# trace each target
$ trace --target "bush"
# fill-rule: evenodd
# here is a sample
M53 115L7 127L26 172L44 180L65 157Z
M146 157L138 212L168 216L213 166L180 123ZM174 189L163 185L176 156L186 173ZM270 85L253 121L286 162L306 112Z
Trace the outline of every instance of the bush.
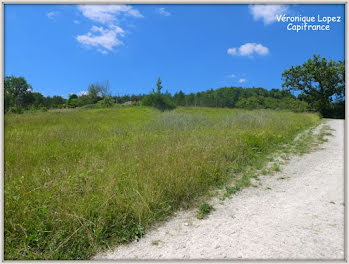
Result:
M213 208L213 206L207 203L204 203L200 205L199 210L197 217L197 218L201 220L202 219L206 218L212 210Z
M74 98L70 98L68 101L68 103L67 103L69 108L76 108L78 105L78 99Z
M79 107L93 103L91 99L88 95L83 95L79 97L78 100L78 105Z
M47 107L40 107L40 111L45 112L49 111L48 110Z
M37 107L36 107L33 105L31 105L27 111L30 112L36 112L37 111Z
M292 99L283 99L285 100L289 103L287 105L287 109L288 109L294 112L304 112L309 111L309 104L307 102L294 99L290 98Z
M169 96L164 94L158 93L152 93L152 94L145 96L142 101L142 105L147 106L151 106L156 108L160 110L160 111L171 110L175 109L176 107L175 103L173 102Z
M97 104L98 105L103 108L108 108L113 106L114 105L114 101L113 98L109 97L111 96L107 96L102 100L98 101Z
M340 101L342 102L337 102L329 104L330 105L326 108L322 109L321 113L320 111L322 117L326 118L345 119L345 101Z
M23 108L17 105L15 106L10 107L8 112L10 113L19 114L23 114Z

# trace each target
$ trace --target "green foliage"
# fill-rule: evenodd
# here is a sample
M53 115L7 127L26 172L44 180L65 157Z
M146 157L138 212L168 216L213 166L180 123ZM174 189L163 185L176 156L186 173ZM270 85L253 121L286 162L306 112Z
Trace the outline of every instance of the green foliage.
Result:
M157 83L157 92L153 92L148 95L144 96L142 100L142 105L146 106L150 106L154 107L163 112L163 111L168 110L172 110L176 108L176 104L173 101L170 94L169 93L161 94L161 89L164 87L162 87L160 78L159 76Z
M45 103L45 97L40 93L33 92L32 94L31 92L32 101L31 99L32 105L33 106L37 108L43 106Z
M296 112L301 112L308 111L308 104L305 102L297 99L289 91L276 89L267 90L262 88L252 88L230 87L224 87L216 90L211 89L203 92L193 93L186 95L181 91L174 94L173 99L177 106L194 106L217 107L223 107L234 108L236 107L246 109L271 109L290 110Z
M239 100L236 104L237 109L238 108L253 109L261 109L265 107L265 102L264 97L260 96L252 96L248 98L243 98Z
M161 93L161 89L163 88L162 83L160 77L159 77L157 81L157 93Z
M73 96L71 97L70 97L67 103L67 106L70 108L74 108L78 107L78 99Z
M78 99L78 96L75 94L69 94L69 99Z
M328 116L328 117L340 119L345 119L345 101L343 100L344 101L335 102L330 104L330 105L326 110L326 114L325 112L324 116Z
M156 108L160 110L160 111L171 110L175 109L176 107L175 103L174 103L168 95L157 93L152 93L150 94L145 96L142 101L142 105L147 106L151 106Z
M20 106L21 108L25 108L29 106L31 102L31 92L32 88L23 77L7 76L6 76L4 80L5 105L5 112L7 112L11 106Z
M47 104L46 107L55 106L53 107L58 106L64 104L65 104L66 100L63 97L59 96L54 96L51 98L52 97L47 97L46 100L47 100Z
M227 197L238 192L238 190L239 192L241 188L238 184L237 186L227 187L226 188L226 192L225 196L227 196Z
M78 106L81 107L87 105L92 104L92 101L88 95L81 95L78 99Z
M283 82L283 87L289 90L300 91L302 94L302 99L308 102L313 109L321 113L325 117L340 116L344 116L344 107L336 110L340 112L338 114L333 113L333 107L331 103L335 101L336 103L344 101L345 85L344 62L340 61L327 60L326 58L314 54L313 58L308 60L303 65L293 66L282 73Z
M209 215L213 208L213 206L205 202L206 203L202 203L199 208L199 213L198 211L197 218L199 219L203 219L207 217Z
M109 97L111 96L106 96L105 98L99 101L98 101L97 105L98 105L103 108L105 108L112 107L114 105L114 101L113 98Z
M309 110L309 104L303 101L297 100L291 97L285 97L280 99L278 98L267 97L257 96L252 96L248 98L243 98L239 100L236 104L237 109L238 108L249 109L263 109L286 110L290 110L294 112L304 112L308 110Z
M15 105L16 106L11 106L8 111L10 113L19 114L23 114L23 108L21 106Z
M8 112L10 107L13 106L14 106L14 102L13 98L10 93L6 92L6 89L4 92L4 111L5 113Z
M272 168L273 171L279 172L281 170L279 164L275 163L274 164Z
M90 84L88 88L88 96L87 94L89 101L90 104L94 104L98 102L101 98L100 93L100 88L98 84Z
M170 112L160 113L149 107L121 107L115 108L40 113L19 115L5 115L4 148L4 243L5 259L87 259L102 248L140 238L153 222L163 219L179 208L189 204L207 192L218 183L228 183L236 177L235 171L242 172L286 143L291 141L300 132L317 123L319 119L318 115L268 111L248 111L232 109L194 108L179 108ZM249 179L242 179L241 184L247 184Z
M107 96L109 96L109 82L107 81L105 82L97 82L89 85L88 89L88 93L87 95L89 99L89 103L92 104L96 103L103 98Z
M184 106L186 105L185 98L185 94L181 91L180 91L174 95L173 99L174 103L178 106Z
M233 194L237 193L238 192L244 188L250 186L250 180L249 180L252 175L250 174L252 173L244 173L242 177L236 180L236 182L234 186L232 186L226 187L226 192L224 195L224 197L229 197Z
M140 239L145 235L145 231L143 226L142 225L138 225L134 228L133 229L134 237L132 238L138 241Z

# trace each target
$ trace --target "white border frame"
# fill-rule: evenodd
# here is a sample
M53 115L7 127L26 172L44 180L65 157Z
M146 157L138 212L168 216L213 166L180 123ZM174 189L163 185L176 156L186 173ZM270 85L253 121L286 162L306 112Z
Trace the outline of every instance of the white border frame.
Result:
M0 234L0 261L5 263L4 256L4 65L4 4L46 4L50 5L65 4L73 5L76 4L281 4L285 5L290 4L345 4L345 76L345 89L347 94L349 81L348 72L348 45L349 45L347 29L349 28L349 21L348 17L349 11L348 0L336 0L332 1L326 0L290 0L286 1L274 0L220 0L216 1L212 0L155 0L110 0L106 1L86 0L56 0L52 1L46 0L0 0L0 44L1 48L0 57L1 64L0 79L0 123L1 131L0 144L1 148L0 155L0 207ZM344 200L345 204L344 211L344 217L345 221L344 226L344 260L335 260L331 261L327 260L320 261L308 260L245 260L204 260L200 261L196 260L189 260L184 262L196 263L205 262L209 263L228 262L235 262L254 263L258 262L269 263L284 263L288 262L303 263L314 263L318 262L329 263L348 263L348 208L348 179L347 181L349 160L348 153L348 122L346 117L345 120L344 143L344 188ZM176 263L180 261L176 260L137 260L133 261L127 260L116 260L111 262L126 263L134 262L141 263L167 263L169 262ZM348 117L349 109L349 100L345 100L345 116ZM5 261L13 263L37 263L40 261ZM110 263L111 261L84 260L93 263ZM71 260L63 262L79 262ZM58 261L47 261L53 263Z

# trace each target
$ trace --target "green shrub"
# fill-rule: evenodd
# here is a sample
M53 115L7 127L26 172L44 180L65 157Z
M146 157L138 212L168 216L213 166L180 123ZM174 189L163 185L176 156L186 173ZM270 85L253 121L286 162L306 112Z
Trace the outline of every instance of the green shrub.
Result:
M176 107L175 103L174 103L168 95L159 93L151 93L143 98L142 103L142 105L147 106L151 106L156 108L160 110L160 111L171 110L175 109Z
M345 101L340 101L342 102L335 102L330 104L327 108L322 111L322 116L326 118L345 119Z
M80 107L85 105L92 104L93 102L89 96L87 95L81 95L78 99L78 106Z
M200 205L199 210L197 217L199 219L203 219L207 217L212 210L213 208L213 206L207 203L204 203Z
M10 113L19 114L23 114L23 108L17 105L15 106L10 107L8 112Z
M26 111L31 112L36 112L38 110L37 107L36 107L34 105L30 106L30 108Z
M114 105L114 101L113 98L109 97L111 96L106 96L105 98L97 102L97 106L98 105L103 108L108 108L113 106Z
M76 98L71 98L69 99L67 104L69 108L76 108L78 105L78 99Z

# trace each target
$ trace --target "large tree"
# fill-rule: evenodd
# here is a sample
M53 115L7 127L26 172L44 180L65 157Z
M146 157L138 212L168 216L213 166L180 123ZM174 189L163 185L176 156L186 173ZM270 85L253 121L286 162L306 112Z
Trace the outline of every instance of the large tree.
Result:
M5 112L8 107L16 105L18 106L25 107L29 106L32 102L33 99L31 95L32 89L31 85L27 83L27 82L24 77L6 76L4 80L5 103Z
M283 84L283 88L292 91L297 91L302 94L302 98L310 104L313 109L320 112L323 116L328 117L330 112L332 102L339 102L344 100L345 81L344 70L344 61L338 61L328 60L324 57L322 58L318 55L314 54L313 58L308 60L301 65L293 66L282 73Z

